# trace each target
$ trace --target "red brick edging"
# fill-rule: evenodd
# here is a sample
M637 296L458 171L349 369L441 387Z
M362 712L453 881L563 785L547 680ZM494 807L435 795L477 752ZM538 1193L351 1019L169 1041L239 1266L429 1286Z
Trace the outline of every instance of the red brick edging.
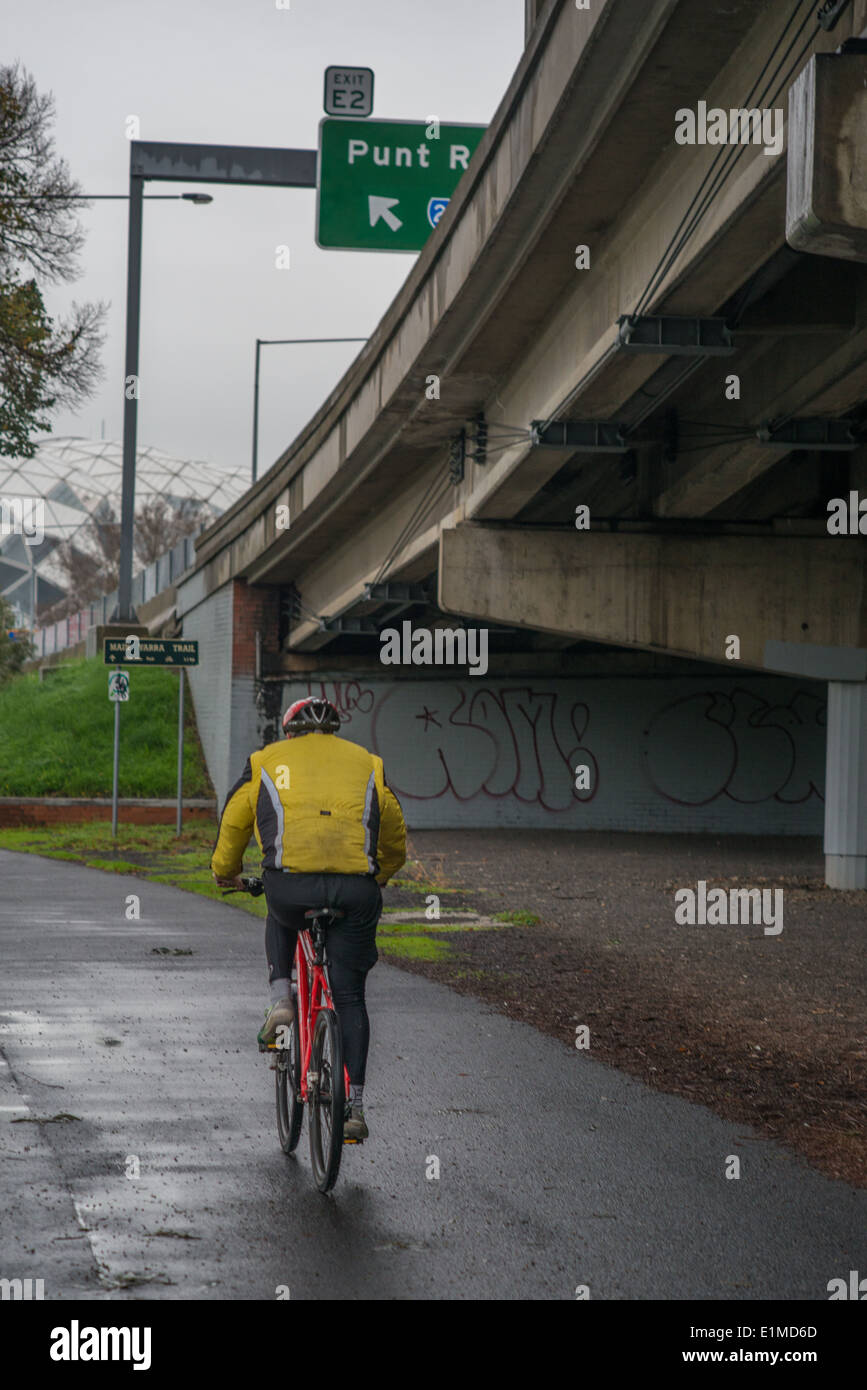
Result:
M106 799L78 800L67 798L50 799L0 798L0 827L34 826L93 821L110 821L112 812L111 801ZM120 824L174 824L176 819L176 802L168 800L142 800L120 799L118 817ZM216 803L199 802L183 803L183 822L216 822Z

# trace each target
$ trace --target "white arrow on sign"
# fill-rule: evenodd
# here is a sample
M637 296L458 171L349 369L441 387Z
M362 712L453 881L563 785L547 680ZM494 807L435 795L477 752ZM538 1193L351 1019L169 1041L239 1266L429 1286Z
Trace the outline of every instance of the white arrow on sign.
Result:
M369 195L369 209L370 225L374 227L380 218L385 221L392 231L396 231L404 224L390 209L399 203L398 199L379 196Z

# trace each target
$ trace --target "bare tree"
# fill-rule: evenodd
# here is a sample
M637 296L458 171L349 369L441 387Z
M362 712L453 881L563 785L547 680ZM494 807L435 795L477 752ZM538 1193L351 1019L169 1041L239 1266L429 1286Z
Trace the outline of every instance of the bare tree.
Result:
M60 568L66 593L52 605L40 605L38 609L39 622L49 624L79 611L105 593L110 593L117 587L120 527L111 504L103 498L88 521L83 540L64 542L57 546L52 557Z
M134 542L136 555L141 564L149 565L186 536L199 531L210 510L198 499L187 498L171 507L166 499L154 494L144 502L136 514Z
M116 511L107 499L102 499L88 520L83 541L61 543L52 555L61 568L66 594L52 605L40 606L38 615L40 623L49 624L75 613L104 594L112 592L118 585L120 542L120 523ZM136 512L134 538L136 558L142 566L151 564L184 537L198 532L211 513L207 505L196 499L185 499L171 506L164 498L154 495L145 500Z
M36 447L33 436L50 428L50 412L59 405L74 406L91 394L101 374L98 357L103 340L104 304L73 305L69 318L54 321L46 312L39 284L74 280L80 271L77 258L85 237L76 215L83 202L80 186L72 180L66 163L55 154L51 125L55 116L53 96L39 94L32 76L17 64L0 67L0 455L32 457Z

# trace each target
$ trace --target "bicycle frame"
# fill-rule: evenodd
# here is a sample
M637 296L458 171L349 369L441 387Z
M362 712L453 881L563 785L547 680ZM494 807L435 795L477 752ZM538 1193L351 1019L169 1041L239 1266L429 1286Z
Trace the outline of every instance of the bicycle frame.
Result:
M323 964L317 961L310 929L298 932L295 957L301 1066L300 1071L301 1092L304 1102L308 1101L307 1080L311 1056L313 1035L317 1016L321 1008L334 1009L327 978ZM350 1085L348 1071L344 1064L345 1095L350 1096Z

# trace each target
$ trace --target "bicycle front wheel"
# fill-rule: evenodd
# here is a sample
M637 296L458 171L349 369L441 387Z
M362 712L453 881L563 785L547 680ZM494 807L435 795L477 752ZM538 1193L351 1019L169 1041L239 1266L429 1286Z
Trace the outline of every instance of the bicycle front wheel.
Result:
M276 1051L276 1103L278 1136L283 1151L288 1154L294 1151L299 1141L303 1120L303 1102L300 1095L300 1038L297 1015L288 1029L287 1046Z
M338 1176L343 1145L345 1096L343 1050L339 1020L333 1010L321 1009L317 1016L312 1043L310 1069L312 1084L308 1084L309 1116L308 1120L311 1162L317 1187L323 1194L332 1188Z

